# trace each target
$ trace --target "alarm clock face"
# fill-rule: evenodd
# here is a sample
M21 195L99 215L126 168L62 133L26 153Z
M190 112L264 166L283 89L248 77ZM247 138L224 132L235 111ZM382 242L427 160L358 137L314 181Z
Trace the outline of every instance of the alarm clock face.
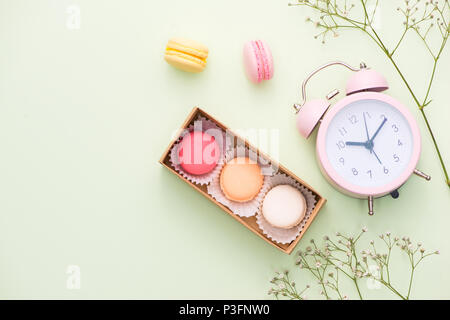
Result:
M361 93L348 97L338 105L331 107L334 112L326 115L327 120L326 129L318 139L322 139L322 154L319 153L323 167L328 175L341 187L358 195L381 195L396 189L407 179L414 169L418 159L418 146L420 148L417 125L407 110L391 97L378 93Z

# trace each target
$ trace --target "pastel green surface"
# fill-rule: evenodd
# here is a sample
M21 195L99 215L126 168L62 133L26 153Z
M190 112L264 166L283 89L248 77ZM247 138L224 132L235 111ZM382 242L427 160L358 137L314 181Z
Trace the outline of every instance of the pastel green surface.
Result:
M280 162L319 191L328 201L298 246L305 246L308 240L338 231L356 233L363 225L368 227L367 242L383 230L421 241L426 248L440 250L442 254L425 262L417 271L413 298L450 298L450 246L448 229L450 224L450 194L423 121L398 75L379 50L361 33L349 31L323 45L312 37L316 29L304 22L309 13L303 8L288 7L288 1L259 0L239 1L118 1L0 0L0 261L0 298L269 298L266 293L274 271L293 267L294 258L275 249L250 232L157 162L174 132L196 104L234 129L262 128L279 130L280 144L279 154ZM422 130L423 146L420 168L433 176L430 182L414 177L400 189L400 199L383 198L375 201L375 217L368 217L366 202L347 197L334 190L320 174L315 158L315 134L307 142L297 133L291 105L300 99L300 83L313 68L336 58L356 65L362 60L386 76L391 87L388 93L409 105ZM450 167L450 112L448 97L450 61L448 47L440 64L432 94L433 101L427 112L445 159ZM174 69L162 60L167 39L175 36L196 39L211 48L207 67L202 74L190 74ZM256 85L247 80L242 67L242 46L245 40L262 38L270 44L275 62L275 74L272 80ZM409 44L399 49L400 62L416 91L425 93L423 78L431 63L420 42L410 39ZM336 67L314 80L309 88L311 97L322 97L336 87L343 88L349 73ZM81 289L68 290L66 269L70 264L81 267ZM394 269L400 287L405 288L407 259L399 257ZM380 28L391 35L398 26L383 7ZM362 285L367 298L395 298L384 290L370 290ZM307 273L296 271L292 274L299 286L314 282ZM80 28L69 18L80 8ZM310 297L317 296L318 289L311 289ZM348 287L348 296L355 297L355 292Z

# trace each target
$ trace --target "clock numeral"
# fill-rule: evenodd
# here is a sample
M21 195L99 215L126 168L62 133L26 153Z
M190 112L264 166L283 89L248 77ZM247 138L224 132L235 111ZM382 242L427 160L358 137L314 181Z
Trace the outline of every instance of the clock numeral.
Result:
M349 120L351 124L356 124L358 121L356 116L355 115L351 115L348 119Z
M403 144L399 138L398 141L398 146L402 146Z
M369 170L365 173L368 173L371 179L372 179L372 172L373 171Z
M353 168L352 169L353 176L354 174L355 176L359 174L358 173L357 169Z
M371 119L371 116L369 112L364 112L366 116L370 119Z
M393 154L393 157L395 162L399 162L400 160L401 159L397 156L399 155Z
M345 161L343 157L341 157L340 159L339 157L339 161L343 166L345 162Z
M339 150L340 150L345 148L345 144L344 141L341 140L336 143L336 144Z
M389 170L385 167L383 167L383 172L386 174L390 173L389 172Z
M345 136L343 135L347 134L347 132L345 128L343 127L339 129L338 129L340 134L342 135L340 136Z
M392 128L394 132L398 132L399 131L398 127L394 124L393 123Z

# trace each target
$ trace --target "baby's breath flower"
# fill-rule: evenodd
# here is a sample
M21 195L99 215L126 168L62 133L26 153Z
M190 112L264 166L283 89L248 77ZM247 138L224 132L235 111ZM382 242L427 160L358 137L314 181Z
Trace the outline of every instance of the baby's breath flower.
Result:
M358 233L358 242L355 242L354 237L340 236L344 241L347 248L343 251L343 246L335 247L334 242L325 242L322 247L317 246L312 238L310 242L314 244L314 247L308 246L305 251L297 250L298 256L294 263L300 267L298 268L308 270L318 277L317 271L320 276L317 282L318 287L326 288L319 293L329 299L337 295L328 294L328 290L338 292L340 283L339 278L339 271L354 280L365 278L378 279L379 283L388 287L388 289L393 290L392 284L388 286L382 282L384 273L379 271L389 269L390 263L386 249L390 253L394 246L394 242L383 240L381 244L386 250L376 248L373 240L369 241L372 247L362 250L358 248L358 244L362 238L362 233ZM268 292L269 295L286 297L289 299L303 299L307 296L302 293L310 287L308 284L305 289L297 291L296 287L296 282L290 279L288 275L290 271L286 270L281 272L275 271L275 276L269 281L273 286ZM431 254L425 254L425 250L419 241L413 250L413 245L409 237L403 237L401 242L395 237L395 243L406 254L412 259L413 263L418 263L432 254L439 254L438 250L431 252ZM380 235L380 237L390 237L391 233L389 231ZM368 265L368 256L376 263L373 265ZM343 295L341 299L348 299L348 295ZM330 238L324 236L325 241ZM367 232L362 227L363 233ZM349 258L344 258L344 254Z

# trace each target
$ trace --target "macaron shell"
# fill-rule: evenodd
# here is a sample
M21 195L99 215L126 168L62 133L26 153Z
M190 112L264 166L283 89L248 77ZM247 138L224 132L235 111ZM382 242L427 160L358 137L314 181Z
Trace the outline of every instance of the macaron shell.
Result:
M263 40L258 40L258 47L260 48L263 61L264 69L264 80L268 80L272 78L273 76L274 71L273 62L273 57L270 49L266 42Z
M187 172L194 175L202 175L211 172L216 166L220 157L220 148L216 140L211 136L205 133L199 131L195 131L188 134L183 137L179 151L179 158L181 167Z
M289 185L279 185L269 190L269 191L264 198L262 208L262 213L267 222L276 227L284 229L289 229L299 224L305 216L307 207L305 198L299 190Z
M240 157L232 160L227 163L222 170L220 177L220 186L226 197L230 200L238 202L244 202L252 200L259 192L263 183L263 178L260 166L255 162L247 158Z
M208 57L209 50L206 46L199 42L193 40L181 38L173 38L169 40L167 44L167 48L169 48L173 49L193 55L194 55L200 58L205 59Z
M254 48L257 45L253 41L249 41L244 44L243 55L244 61L244 65L247 76L252 82L257 83L262 82L262 65L261 65Z
M181 70L193 73L198 73L204 70L206 66L206 62L189 55L178 52L166 52L164 59L171 65Z

